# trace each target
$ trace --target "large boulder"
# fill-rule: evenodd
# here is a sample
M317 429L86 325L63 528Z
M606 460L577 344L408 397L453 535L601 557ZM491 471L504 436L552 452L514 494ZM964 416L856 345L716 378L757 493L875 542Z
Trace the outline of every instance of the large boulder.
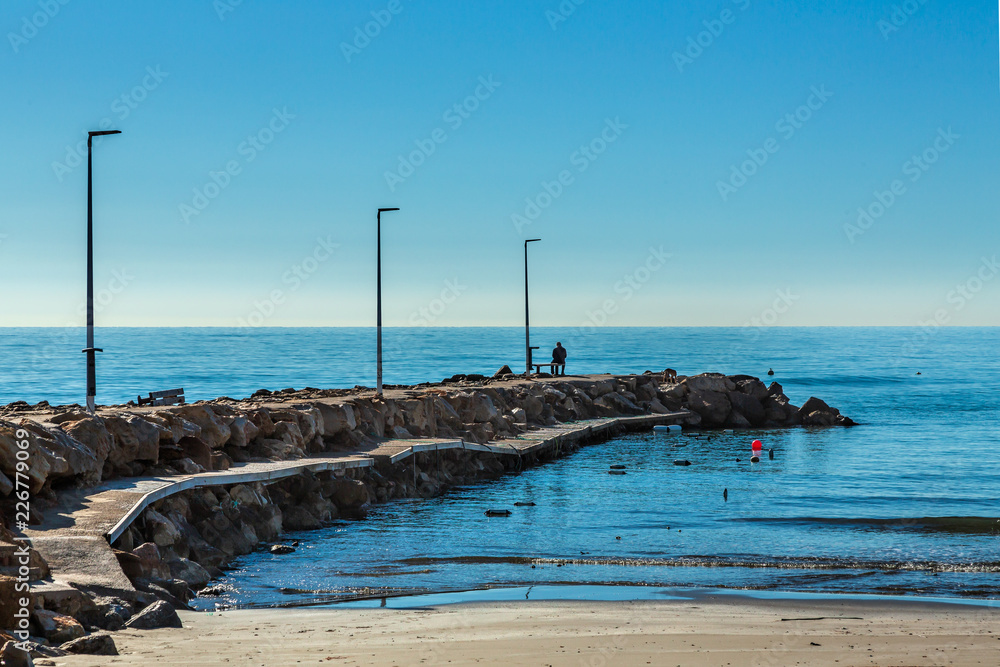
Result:
M41 635L54 644L59 644L83 637L86 633L85 629L75 618L44 609L35 609L31 614Z
M347 479L335 479L324 484L323 492L341 509L356 509L368 503L370 499L367 488L364 483L359 480Z
M594 405L599 409L603 407L606 416L631 415L642 414L643 410L631 400L622 394L616 392L612 392L603 395L594 401Z
M230 437L227 443L228 445L241 448L247 447L252 440L257 437L259 430L256 425L245 416L238 416L233 419L229 426L230 430Z
M731 410L731 404L727 394L709 390L691 390L688 396L687 403L688 408L701 416L703 423L709 426L720 426L725 424Z
M158 462L159 445L161 437L161 428L147 421L130 414L119 414L104 417L105 427L113 439L113 446L108 458L114 465L119 466L136 461L144 461L154 463Z
M33 667L34 663L30 653L18 647L18 643L12 640L7 640L0 648L0 664L4 667Z
M750 395L758 401L763 401L769 395L767 387L758 378L749 378L737 382L737 390L744 394Z
M0 471L12 479L16 479L18 458L17 453L21 450L17 443L26 441L31 452L33 437L22 437L25 433L17 425L0 420ZM49 462L45 456L28 456L28 470L22 473L28 477L29 489L32 493L37 493L43 488L51 470Z
M174 608L168 603L160 600L151 604L134 616L126 623L126 627L145 630L169 627L174 628L181 628L182 624Z
M49 464L49 471L47 476L50 481L61 479L75 479L86 485L96 484L101 478L101 468L95 455L88 447L73 438L54 425L49 429L31 420L21 419L18 426L29 434L28 439L33 453L41 455Z
M201 432L197 435L213 449L217 449L223 447L232 435L229 426L222 418L206 405L189 405L172 409L168 412L198 426Z
M704 373L686 378L681 384L685 385L689 391L725 393L731 392L736 389L735 383L729 378L724 375L717 373Z
M183 437L196 437L200 436L202 429L196 424L171 411L159 411L146 416L163 420L165 427L170 430L172 441L176 443Z
M61 423L61 428L65 433L91 450L97 460L98 466L102 468L110 453L113 446L112 436L105 427L103 419L95 416L87 416L83 418Z
M182 558L168 562L171 578L183 581L192 589L197 590L206 586L212 578L210 574L207 570L197 563L185 558Z
M153 543L161 548L171 546L181 539L182 536L180 531L172 521L152 508L145 510L144 517L147 535L151 535Z
M119 655L114 641L111 635L107 633L94 633L94 634L76 639L63 644L59 649L72 653L79 654L102 655Z
M758 398L751 394L740 391L735 391L728 394L733 411L742 415L752 426L761 426L766 422L767 418L766 411ZM766 390L761 383L757 383L761 385L761 389Z

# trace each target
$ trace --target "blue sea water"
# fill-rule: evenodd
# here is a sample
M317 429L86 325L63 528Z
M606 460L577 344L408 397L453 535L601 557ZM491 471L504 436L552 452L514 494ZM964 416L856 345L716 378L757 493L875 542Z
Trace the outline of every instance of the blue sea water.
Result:
M683 589L713 587L831 593L902 594L985 599L1000 598L1000 462L999 330L991 328L776 328L768 330L713 328L535 329L532 340L546 350L560 339L569 350L569 372L716 371L763 376L771 367L794 404L817 395L862 424L858 427L721 433L689 431L677 436L634 434L585 448L567 458L502 479L453 490L436 499L376 505L369 517L298 535L303 545L292 555L253 554L239 560L223 582L230 590L223 603L254 605L318 603L355 597L452 591L486 587L567 584L625 584ZM147 391L183 386L191 399L247 395L260 388L345 387L374 384L374 330L366 329L100 329L98 402L121 402ZM385 382L411 383L523 364L523 329L386 329ZM83 402L82 330L0 329L0 401ZM776 452L774 460L749 463L749 442L757 437ZM511 518L485 518L488 508L511 508ZM607 475L609 465L627 464L625 476ZM677 457L691 460L690 468L671 465ZM535 507L513 507L515 501L535 501Z

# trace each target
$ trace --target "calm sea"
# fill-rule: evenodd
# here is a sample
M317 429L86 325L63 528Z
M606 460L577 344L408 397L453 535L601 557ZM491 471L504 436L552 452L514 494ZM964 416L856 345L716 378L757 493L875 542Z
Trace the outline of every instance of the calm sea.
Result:
M900 594L1000 599L1000 393L1000 330L989 328L777 328L764 330L715 328L535 329L532 340L547 352L558 339L569 349L570 372L716 371L764 376L770 367L795 404L818 395L862 424L856 428L628 436L585 448L571 457L498 480L453 490L440 498L378 505L366 520L345 522L298 536L303 544L293 555L254 554L240 559L223 582L233 589L224 602L253 605L314 603L358 596L566 583ZM120 402L149 391L183 386L191 399L247 395L260 388L371 386L374 382L374 331L370 329L99 329L99 402ZM523 330L515 328L457 329L386 329L385 382L415 383L462 373L491 373L505 363L518 371L523 363ZM83 402L84 372L81 329L0 329L0 401ZM756 437L775 450L775 459L749 463L749 442ZM511 508L510 518L486 519L488 508ZM628 475L608 476L608 466L627 464ZM691 460L690 468L671 465L676 458ZM535 507L513 507L516 501L534 501Z

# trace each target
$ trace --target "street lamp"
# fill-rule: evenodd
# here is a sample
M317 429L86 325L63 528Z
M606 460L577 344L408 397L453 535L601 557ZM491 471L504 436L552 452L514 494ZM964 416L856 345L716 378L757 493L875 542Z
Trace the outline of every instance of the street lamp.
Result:
M524 242L525 290L525 324L526 346L526 374L530 376L532 356L530 342L529 315L528 269L528 257L527 253L528 243L540 241L542 239L529 239Z
M87 356L87 373L86 406L88 411L92 414L96 411L96 362L95 353L104 351L95 347L94 338L93 274L93 216L92 193L92 137L120 134L118 130L101 131L88 132L88 162L87 237L87 302L86 306L87 328L87 346L83 351Z
M382 379L383 375L382 370L382 308L381 285L381 215L383 212L398 211L400 208L379 208L377 216L377 385L376 392L380 397L383 393Z

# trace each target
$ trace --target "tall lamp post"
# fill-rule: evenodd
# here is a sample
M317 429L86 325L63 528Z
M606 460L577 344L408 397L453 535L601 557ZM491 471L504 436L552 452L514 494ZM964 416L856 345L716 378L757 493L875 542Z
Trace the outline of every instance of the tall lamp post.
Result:
M93 274L93 208L92 185L92 145L94 136L100 136L120 134L118 130L88 132L88 166L87 221L87 301L86 305L87 333L86 348L82 351L86 354L87 370L86 406L89 413L94 413L96 409L96 362L95 353L104 351L95 347L94 338Z
M528 247L528 243L540 241L542 239L529 239L524 242L525 291L525 325L526 347L526 374L530 376L531 370L531 366L532 356L530 342L529 313L528 269L528 256L527 251Z
M379 208L377 216L377 385L376 392L380 397L383 393L383 384L382 380L383 376L382 365L382 308L381 285L381 216L382 212L398 211L400 208Z

